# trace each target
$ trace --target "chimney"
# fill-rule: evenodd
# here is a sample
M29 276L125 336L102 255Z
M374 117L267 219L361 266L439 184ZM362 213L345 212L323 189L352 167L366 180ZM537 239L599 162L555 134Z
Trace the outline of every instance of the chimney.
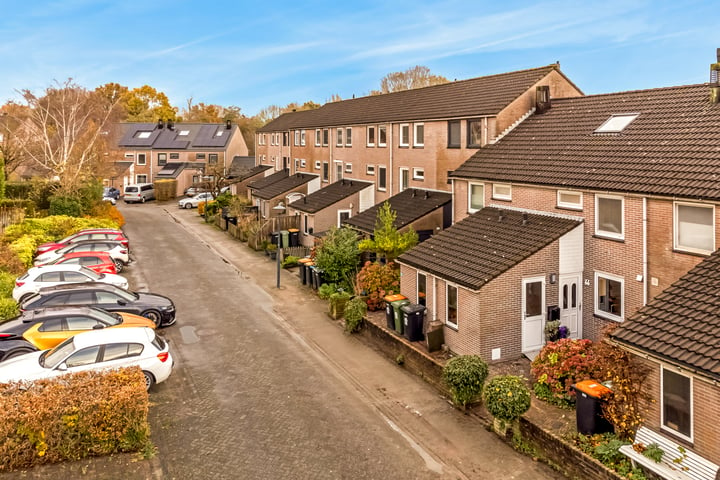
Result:
M157 128L159 129L163 129L164 127L164 123L162 119L159 119L157 124Z
M230 130L231 128L231 122L228 118L228 120L226 120L226 129Z
M550 94L549 86L544 85L536 87L536 102L535 100L536 112L537 114L541 114L545 112L550 109L551 105Z
M720 47L716 51L716 55L717 63L711 64L710 67L710 101L712 104L716 104L720 102Z

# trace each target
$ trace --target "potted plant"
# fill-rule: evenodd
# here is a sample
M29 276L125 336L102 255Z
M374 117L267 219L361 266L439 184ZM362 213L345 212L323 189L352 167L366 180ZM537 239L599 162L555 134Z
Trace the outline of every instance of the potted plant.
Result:
M496 433L504 437L511 428L515 433L519 427L518 419L529 410L531 403L531 395L524 378L512 375L500 375L491 379L485 387L484 392L484 400L486 408L494 417L493 427Z
M330 308L329 313L332 318L336 320L340 319L343 316L347 302L349 301L351 297L349 293L342 290L340 290L331 294L329 298L329 306Z

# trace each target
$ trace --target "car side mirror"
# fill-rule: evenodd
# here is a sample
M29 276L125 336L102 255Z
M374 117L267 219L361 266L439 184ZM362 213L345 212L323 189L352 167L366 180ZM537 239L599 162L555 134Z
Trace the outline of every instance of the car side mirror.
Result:
M97 324L93 326L92 329L95 330L103 329L104 327L104 326L100 324Z
M117 300L117 304L121 306L126 306L127 304L128 303L122 300Z

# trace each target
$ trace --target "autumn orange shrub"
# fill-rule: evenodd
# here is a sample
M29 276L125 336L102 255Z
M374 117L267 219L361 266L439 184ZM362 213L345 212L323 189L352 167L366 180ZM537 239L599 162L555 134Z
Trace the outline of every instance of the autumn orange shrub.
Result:
M79 459L84 457L145 450L150 446L148 418L149 403L143 375L138 367L108 372L85 372L64 376L60 379L38 381L28 386L16 383L0 384L0 410L3 414L3 420L0 424L0 472L25 468L40 464Z
M107 201L102 201L93 206L89 217L112 220L120 229L125 224L125 220L123 216L116 206Z

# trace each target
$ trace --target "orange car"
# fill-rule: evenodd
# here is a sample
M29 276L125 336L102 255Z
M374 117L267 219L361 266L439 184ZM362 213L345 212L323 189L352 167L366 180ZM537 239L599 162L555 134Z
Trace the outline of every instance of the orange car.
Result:
M25 311L19 316L0 324L0 361L34 351L52 348L68 338L84 331L106 328L114 328L146 326L155 329L155 324L147 318L127 313L112 313L98 308L83 306L58 306Z

